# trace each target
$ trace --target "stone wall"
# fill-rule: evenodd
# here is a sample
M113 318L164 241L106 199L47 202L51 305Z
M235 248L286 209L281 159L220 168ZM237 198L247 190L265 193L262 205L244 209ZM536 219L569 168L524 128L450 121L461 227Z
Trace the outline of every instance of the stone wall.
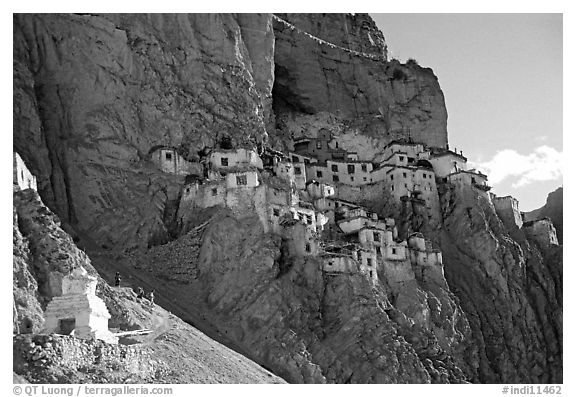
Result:
M451 152L446 152L446 154L438 155L431 155L428 161L432 164L435 173L437 177L445 177L454 172L458 170L466 170L467 168L466 161L463 157L456 155Z
M18 335L13 338L14 372L23 376L32 383L68 383L66 373L70 371L75 372L75 376L78 380L78 373L84 374L88 383L122 383L127 382L142 383L157 382L161 381L161 374L168 370L166 364L155 360L148 349L141 345L112 345L99 341L79 339L71 336L49 335ZM111 378L102 377L103 374L109 374Z
M523 224L522 217L518 205L518 200L511 196L499 197L492 196L492 202L498 216L509 230L512 228L521 228Z

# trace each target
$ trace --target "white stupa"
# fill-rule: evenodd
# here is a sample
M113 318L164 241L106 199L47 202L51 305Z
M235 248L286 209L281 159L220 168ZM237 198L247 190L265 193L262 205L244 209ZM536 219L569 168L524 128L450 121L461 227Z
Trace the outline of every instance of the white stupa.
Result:
M82 267L78 267L69 275L62 279L62 296L54 297L47 307L45 313L45 320L44 333L72 334L76 337L87 339L99 339L109 343L117 343L118 339L108 330L108 319L111 317L103 300L96 296L96 289L97 281L96 277L88 275L87 271Z

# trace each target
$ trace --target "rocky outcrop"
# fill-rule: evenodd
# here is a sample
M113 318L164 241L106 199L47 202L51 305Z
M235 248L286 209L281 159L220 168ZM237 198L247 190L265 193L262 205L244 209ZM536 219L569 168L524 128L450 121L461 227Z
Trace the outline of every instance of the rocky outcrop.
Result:
M550 193L547 196L546 204L541 208L525 213L524 214L524 221L530 221L546 217L550 218L553 223L556 230L558 240L561 245L563 242L563 188L561 187Z
M562 301L558 291L562 289L561 248L553 247L553 252L541 253L535 246L528 242L521 232L509 235L486 196L477 194L472 188L468 190L454 190L448 185L442 187L442 197L444 223L440 238L444 261L446 278L451 289L458 298L470 324L473 342L478 350L478 380L483 383L527 382L562 383Z
M175 146L187 159L194 160L199 150L214 146L224 137L230 137L232 144L261 142L266 139L265 125L272 123L271 104L273 37L271 17L267 15L188 14L74 15L15 14L14 22L14 145L38 179L39 190L45 202L66 222L101 246L126 248L168 241L168 232L163 216L166 203L176 198L182 178L170 178L158 172L147 159L148 151L155 145Z
M156 280L161 291L162 304L211 336L253 359L289 381L300 383L456 383L473 378L475 361L464 363L461 352L472 348L468 343L470 330L465 317L443 279L389 286L384 279L375 288L363 274L327 274L322 271L319 258L290 256L279 236L264 233L257 217L252 213L236 219L226 210L215 211L211 209L197 214L202 223L170 244L151 248L148 252L125 258L118 264L136 277Z
M436 77L430 69L421 68L415 61L403 64L395 60L387 61L384 38L371 19L367 15L345 16L338 14L279 14L280 18L275 20L275 77L273 95L277 126L285 137L315 134L315 128L303 128L310 120L310 115L317 117L313 123L317 128L327 127L338 135L343 134L343 148L358 152L363 158L370 160L375 157L379 146L383 146L393 139L409 137L433 146L445 147L447 140L446 124L447 116L443 95ZM359 145L364 139L366 147L371 147L368 152L361 150L350 137L361 134ZM332 114L333 120L327 124L322 112Z

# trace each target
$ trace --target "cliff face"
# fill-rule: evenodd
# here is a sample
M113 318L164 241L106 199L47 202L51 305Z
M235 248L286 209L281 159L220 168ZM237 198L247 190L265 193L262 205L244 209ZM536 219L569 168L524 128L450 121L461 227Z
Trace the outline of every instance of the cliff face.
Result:
M386 47L383 36L370 18L364 15L346 16L339 14L286 14L275 20L275 75L273 95L277 125L284 136L309 134L322 127L332 130L336 135L344 135L342 147L356 151L366 159L372 159L376 155L378 147L384 145L393 139L409 137L433 146L445 147L447 143L447 116L443 95L436 77L431 70L420 67L414 61L403 65L396 61L386 62ZM359 134L365 136L353 140L345 138ZM354 147L363 143L365 147Z
M57 212L61 219L102 246L123 248L167 241L168 233L163 214L170 202L177 199L181 179L163 177L147 160L149 149L156 145L175 146L188 159L197 158L197 151L213 146L224 137L230 137L233 144L266 140L265 124L270 123L270 109L273 74L273 34L270 16L177 14L147 15L27 15L14 15L14 145L38 179L39 190L46 204Z
M479 349L479 381L488 383L525 382L562 383L562 246L552 246L545 252L540 252L535 243L527 240L522 231L512 224L508 230L496 214L493 206L485 198L466 192L447 188L442 195L444 225L440 239L445 265L445 274L451 289L459 299L470 323L475 346Z
M396 203L379 183L362 189L342 189L343 195L384 216L394 214L402 237L420 231L443 250L444 273L414 275L406 282L394 283L382 273L375 287L359 275L327 275L321 271L319 259L288 257L279 237L264 233L251 212L238 219L218 208L191 214L180 231L174 218L184 177L160 172L150 160L149 150L156 145L174 146L189 161L228 138L232 145L268 143L278 149L289 149L291 137L313 136L323 127L337 136L342 148L357 152L361 159L381 161L381 149L393 138L409 138L435 147L447 145L445 100L434 73L412 62L389 61L383 35L367 15L305 14L253 15L14 15L14 146L37 177L40 196L57 217L31 192L15 194L14 231L14 329L23 332L39 331L46 301L59 293L59 279L78 264L95 273L93 266L109 279L119 270L147 289L157 288L157 302L212 337L292 382L562 382L562 249L554 246L542 251L517 229L506 229L489 202L445 184L440 193L441 208L432 215L411 202ZM112 315L111 328L128 329L152 326L156 329L153 353L174 368L164 379L179 382L280 381L250 361L216 343L163 309L143 307L129 290L116 291L100 280L99 292ZM88 258L62 229L90 249ZM239 360L240 370L224 361L230 354ZM27 358L27 349L17 346L15 351Z

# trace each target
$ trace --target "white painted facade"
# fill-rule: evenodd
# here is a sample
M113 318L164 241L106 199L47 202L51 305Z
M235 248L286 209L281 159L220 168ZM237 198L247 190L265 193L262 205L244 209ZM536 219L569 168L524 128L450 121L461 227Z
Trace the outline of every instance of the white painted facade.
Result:
M463 156L448 150L440 153L432 154L428 160L432 165L435 173L437 177L442 178L446 177L450 174L464 170L467 170L467 159Z
M313 179L330 184L341 183L354 186L358 186L370 183L371 181L371 173L374 167L372 163L368 162L350 161L341 161L327 160L326 163L317 163L308 165L307 172L308 179Z
M255 150L241 148L239 149L216 149L211 152L208 157L208 163L213 171L214 170L225 171L229 169L239 168L254 167L258 169L263 169L263 164L261 159Z
M311 180L306 184L306 189L311 199L315 199L329 197L333 196L335 193L334 187L328 184L319 182L315 180Z
M13 186L18 188L22 190L29 189L37 190L37 181L35 176L31 173L23 160L17 152L13 152Z
M62 280L62 295L53 298L46 308L45 313L45 321L43 333L67 333L72 331L75 337L87 339L99 339L109 343L117 343L117 339L108 329L108 322L110 315L103 300L96 296L97 278L88 274L84 268L78 267Z
M246 170L248 171L236 171L230 172L226 174L226 184L227 188L231 189L236 188L252 188L256 187L260 185L258 174L257 171Z
M385 147L382 154L384 159L382 162L394 164L394 160L400 162L394 165L415 165L418 159L427 159L429 156L429 151L425 149L423 144L418 143L396 142L392 142Z
M448 175L447 177L449 182L459 185L464 186L468 186L483 187L488 188L487 181L487 176L476 171L472 170L466 171L462 170Z
M362 247L357 253L357 257L358 259L360 272L366 275L370 279L373 284L376 284L378 280L377 267L378 264L375 250L372 248L366 248Z

